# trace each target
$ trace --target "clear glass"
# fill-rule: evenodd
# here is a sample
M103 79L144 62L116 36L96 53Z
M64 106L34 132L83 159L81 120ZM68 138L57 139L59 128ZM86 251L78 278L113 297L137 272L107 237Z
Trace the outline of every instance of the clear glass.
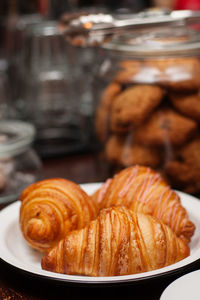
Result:
M200 35L198 30L179 27L154 31L139 32L114 38L111 42L103 46L107 51L95 79L94 86L96 103L95 124L96 135L101 143L104 155L104 160L108 165L108 176L123 168L136 164L149 166L159 171L172 187L193 194L198 194L200 190L199 180L200 176L200 134L199 130L200 114Z
M24 63L23 67L24 79L24 94L23 109L24 119L32 122L37 128L36 146L40 155L45 156L51 156L81 151L85 150L90 145L90 127L88 127L87 102L82 101L82 97L86 92L82 90L83 82L79 81L79 74L76 66L79 66L79 57L76 57L75 64L72 63L74 55L72 48L68 47L62 36L59 34L56 21L44 21L40 23L28 26L25 35L25 41L23 49L23 59Z
M19 119L23 118L23 104L24 98L23 100L24 92L24 75L23 68L24 62L23 53L23 47L25 40L25 32L27 29L27 27L33 24L41 23L42 19L42 16L38 14L29 14L27 15L22 15L13 17L5 19L4 24L4 29L5 41L4 46L6 54L9 64L9 77L8 75L10 89L9 91L9 95L11 99L13 107L14 107Z
M41 162L38 156L35 151L31 147L31 143L33 142L35 131L34 127L28 123L17 121L3 120L5 121L0 121L0 203L6 203L17 200L20 194L27 186L41 178Z

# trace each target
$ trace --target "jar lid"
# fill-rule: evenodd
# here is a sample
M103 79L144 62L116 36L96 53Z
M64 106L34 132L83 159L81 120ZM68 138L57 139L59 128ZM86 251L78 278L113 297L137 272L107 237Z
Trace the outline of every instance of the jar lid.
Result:
M106 43L102 46L104 49L111 50L119 54L124 53L122 54L129 55L139 57L149 57L168 56L185 55L183 56L199 54L200 46L200 31L198 30L187 27L181 27L174 27L164 28L153 30L137 31L121 35L114 36L112 40Z
M0 158L2 158L14 156L19 154L23 152L29 147L33 140L35 135L35 129L33 125L29 123L16 120L2 120L4 121L0 121Z

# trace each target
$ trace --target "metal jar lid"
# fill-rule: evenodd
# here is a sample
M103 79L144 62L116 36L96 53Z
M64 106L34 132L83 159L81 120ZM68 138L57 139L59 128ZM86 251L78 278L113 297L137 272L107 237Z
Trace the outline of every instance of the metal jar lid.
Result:
M60 30L69 42L70 42L74 45L81 46L102 46L108 49L112 49L114 45L117 46L115 42L115 36L118 35L124 36L128 32L131 34L141 30L154 31L154 29L169 28L173 31L175 27L186 27L197 24L200 24L200 11L184 10L173 11L161 9L151 9L139 13L121 17L119 15L115 15L100 13L87 13L87 12L76 15L71 14L61 19L60 24L61 22ZM121 48L121 50L129 51L131 49L127 48ZM183 50L187 50L187 46L185 46ZM120 50L119 45L116 50Z

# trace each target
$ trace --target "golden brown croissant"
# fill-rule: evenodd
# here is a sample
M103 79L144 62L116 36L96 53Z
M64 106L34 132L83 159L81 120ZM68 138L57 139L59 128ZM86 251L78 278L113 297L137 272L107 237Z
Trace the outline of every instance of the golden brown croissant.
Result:
M149 271L167 266L181 260L189 255L189 247L184 241L177 237L173 231L168 226L149 215L145 214L136 214L131 210L124 207L111 207L113 208L103 209L97 219L92 221L84 229L72 231L42 258L42 268L49 271L67 274L75 274L91 276L112 276L132 274Z
M70 230L82 228L94 218L96 217L97 211L94 204L89 197L80 187L80 186L68 180L59 178L48 179L33 184L26 188L21 195L20 200L22 201L20 211L20 224L21 230L25 239L29 245L41 251L45 251L53 246L69 232Z
M161 220L170 227L176 233L178 237L186 239L189 242L194 232L195 228L194 224L189 219L186 210L181 204L180 198L177 193L172 190L166 182L162 179L161 175L150 168L142 166L134 166L125 169L114 176L113 179L108 179L103 185L92 197L95 202L99 205L99 209L115 206L125 206L137 212L147 213Z

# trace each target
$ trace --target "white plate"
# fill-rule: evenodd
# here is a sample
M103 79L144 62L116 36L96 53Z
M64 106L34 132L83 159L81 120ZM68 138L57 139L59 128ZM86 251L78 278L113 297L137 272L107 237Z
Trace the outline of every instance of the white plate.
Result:
M176 272L181 272L187 266L200 258L200 200L187 194L180 192L178 192L181 198L183 206L187 209L190 219L196 224L196 230L194 235L190 244L191 255L181 261L169 266L156 270L143 273L122 276L104 277L92 277L84 276L66 275L42 270L40 264L42 255L28 246L22 236L19 226L19 212L20 202L18 201L8 206L0 212L0 222L1 226L0 235L0 258L1 258L8 263L22 270L30 273L33 275L41 276L50 279L69 282L71 283L88 284L111 284L133 282L142 281ZM82 185L85 191L89 194L96 190L100 186L99 182L94 184L86 184Z
M168 286L164 291L161 296L160 300L175 300L179 299L184 300L199 300L200 298L200 269L196 271L192 272L185 275L177 279Z

